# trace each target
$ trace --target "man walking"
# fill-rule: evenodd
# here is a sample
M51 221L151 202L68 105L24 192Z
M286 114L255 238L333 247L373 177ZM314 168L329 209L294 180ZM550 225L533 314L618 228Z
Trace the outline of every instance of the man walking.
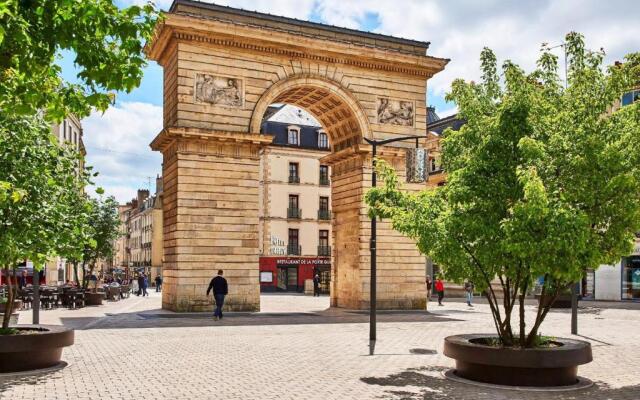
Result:
M435 289L437 293L438 299L438 304L439 306L443 306L442 301L444 297L444 285L440 277L437 277L435 284Z
M467 279L464 285L464 289L466 293L466 297L467 303L469 307L473 307L472 303L474 286L472 282L471 281Z
M214 313L214 318L217 320L223 318L222 310L224 302L225 297L228 293L228 285L226 280L223 276L223 270L219 269L216 277L211 280L208 288L206 293L207 297L212 290L213 294L215 300L216 306Z
M160 292L161 291L162 281L162 277L161 279L160 275L157 275L155 279L156 288L156 292Z
M138 288L136 295L139 296L144 293L143 292L142 290L144 283L144 278L142 273L140 273L137 278Z
M428 309L428 305L431 295L433 283L432 282L430 275L427 275L426 278L426 300L425 309Z
M320 297L320 291L319 287L320 283L320 278L318 274L315 274L314 278L313 279L314 293L314 297Z

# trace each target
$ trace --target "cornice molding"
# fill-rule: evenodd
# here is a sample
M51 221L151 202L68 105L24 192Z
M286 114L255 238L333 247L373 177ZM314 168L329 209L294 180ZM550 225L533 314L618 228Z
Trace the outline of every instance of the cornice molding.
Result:
M195 15L169 14L166 20L157 27L154 37L145 50L150 59L160 61L165 48L171 40L207 43L215 46L230 47L287 57L293 59L304 59L329 64L342 64L372 70L378 70L428 78L442 70L449 60L425 55L420 56L395 49L340 40L330 40L308 36L298 32L282 32L264 27L253 26L233 21L205 19ZM298 37L309 42L314 42L315 45L303 46L292 45L290 40L285 39ZM333 50L328 50L329 43L333 45Z

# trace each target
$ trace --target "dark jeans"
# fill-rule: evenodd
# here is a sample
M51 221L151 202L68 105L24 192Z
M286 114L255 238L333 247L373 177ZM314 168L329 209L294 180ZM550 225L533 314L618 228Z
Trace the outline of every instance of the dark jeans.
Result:
M142 287L142 293L143 297L146 296L148 296L147 289L147 287Z
M319 286L314 286L314 296L320 297L320 290Z
M161 290L161 283L160 285L156 285L156 292L160 292Z
M444 291L438 291L437 294L438 300L438 302L440 305L444 297Z
M221 318L223 317L222 310L224 303L225 295L223 294L214 294L215 304L216 302L216 307L214 311L214 316Z

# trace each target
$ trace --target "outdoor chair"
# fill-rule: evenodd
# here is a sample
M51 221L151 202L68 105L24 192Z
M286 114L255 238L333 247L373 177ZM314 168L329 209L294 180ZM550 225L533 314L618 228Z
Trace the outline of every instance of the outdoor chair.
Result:
M84 290L77 290L75 294L74 303L75 308L80 308L85 307L85 294Z

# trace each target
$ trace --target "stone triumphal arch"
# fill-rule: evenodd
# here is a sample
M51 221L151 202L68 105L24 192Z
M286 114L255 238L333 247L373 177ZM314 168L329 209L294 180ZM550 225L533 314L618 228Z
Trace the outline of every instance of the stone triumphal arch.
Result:
M426 55L428 43L362 32L186 0L176 0L147 48L149 58L158 62L164 69L164 128L150 145L163 154L164 197L163 203L164 221L163 308L181 311L210 309L211 300L206 298L205 291L210 278L218 268L223 268L231 285L227 303L231 310L258 310L260 302L259 269L259 216L262 200L260 192L261 172L259 166L261 149L272 142L271 136L260 133L260 125L267 107L274 103L289 103L305 109L315 116L329 135L331 153L322 162L331 165L333 244L331 306L359 309L369 307L369 221L362 197L370 185L371 149L362 138L389 138L395 135L426 135L426 84L428 79L445 67L447 60ZM424 308L424 258L417 251L414 244L382 223L378 230L378 307L383 308ZM393 164L400 176L404 175L405 150L400 147L384 147L380 155ZM422 185L410 184L409 189L420 189Z

